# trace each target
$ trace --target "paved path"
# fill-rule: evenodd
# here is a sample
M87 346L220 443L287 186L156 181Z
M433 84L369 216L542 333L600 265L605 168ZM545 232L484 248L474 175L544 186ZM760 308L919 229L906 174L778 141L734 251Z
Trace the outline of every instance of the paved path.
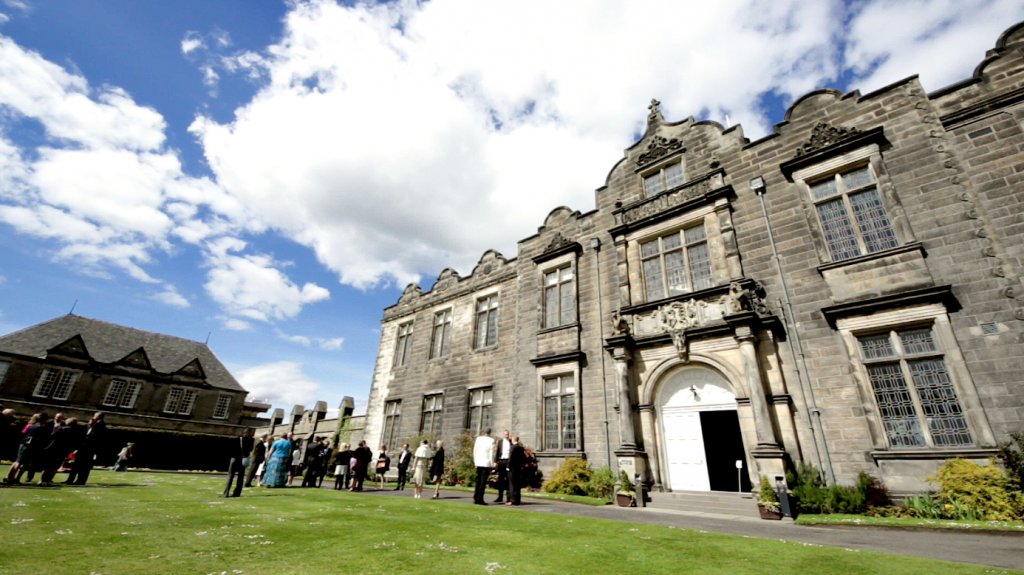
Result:
M750 536L767 537L814 544L897 553L928 558L979 564L1005 568L1024 569L1024 534L991 534L957 531L917 531L864 527L837 528L802 526L789 522L768 521L752 518L639 508L623 508L611 505L599 507L523 497L522 505L516 509L565 515L621 520ZM472 492L441 489L441 501L453 503L472 504ZM412 487L400 492L387 487L383 492L370 487L363 493L369 496L395 496L412 497ZM424 497L428 497L434 492L425 490ZM488 493L488 501L493 500L495 495ZM506 507L492 503L493 507Z

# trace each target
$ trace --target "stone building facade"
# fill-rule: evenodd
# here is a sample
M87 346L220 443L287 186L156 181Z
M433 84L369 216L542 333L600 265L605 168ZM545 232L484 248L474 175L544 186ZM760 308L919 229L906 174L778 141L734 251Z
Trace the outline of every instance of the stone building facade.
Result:
M168 447L176 442L208 440L205 446L215 452L216 439L237 437L247 429L264 424L267 420L256 417L270 405L246 402L247 393L205 343L139 329L72 314L68 314L0 337L0 402L23 418L38 412L61 413L85 422L97 411L104 412L109 427L120 432L110 434L111 441L136 441L151 448L138 460L148 462L142 466L168 468L197 468L187 455ZM113 457L123 445L111 444L100 450L101 461ZM216 465L226 465L226 458L218 458Z
M869 93L816 90L796 100L770 134L753 142L740 128L704 121L667 122L653 100L643 137L626 151L596 193L596 209L583 214L562 206L552 211L535 234L520 241L515 259L488 250L468 277L446 268L427 292L412 284L385 313L363 437L376 445L423 433L447 437L487 427L515 430L535 449L545 470L571 455L639 474L657 491L747 490L763 475L774 477L798 460L815 464L831 482L851 483L860 469L880 477L897 493L928 488L924 479L947 457L984 460L1024 422L1024 306L1020 273L1024 264L1024 23L1008 28L968 80L928 93L914 76Z

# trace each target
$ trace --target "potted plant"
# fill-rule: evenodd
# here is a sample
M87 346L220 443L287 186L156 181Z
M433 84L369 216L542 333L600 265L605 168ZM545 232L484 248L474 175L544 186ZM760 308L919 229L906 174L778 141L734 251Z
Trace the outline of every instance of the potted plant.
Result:
M625 507L635 507L636 503L635 499L636 493L633 483L629 479L627 473L624 471L620 471L620 487L616 494L617 502L618 506Z
M778 498L769 480L766 476L762 476L760 486L758 497L758 506L761 518L769 520L782 520L781 505Z

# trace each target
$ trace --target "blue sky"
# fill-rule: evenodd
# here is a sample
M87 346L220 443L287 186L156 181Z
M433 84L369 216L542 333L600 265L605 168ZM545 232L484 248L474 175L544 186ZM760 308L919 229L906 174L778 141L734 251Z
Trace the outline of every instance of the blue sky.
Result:
M202 341L206 340L253 395L285 408L322 399L334 408L345 394L363 405L370 386L382 312L411 280L428 290L436 274L447 265L467 275L486 248L514 257L517 239L530 235L555 205L591 210L594 191L642 126L650 97L657 97L668 120L694 117L741 124L750 139L767 134L792 99L821 86L868 91L916 73L930 91L968 76L1002 31L1024 17L1024 1L930 0L831 2L818 0L517 2L485 3L469 0L399 1L386 4L264 0L176 1L0 0L0 254L0 334L69 312Z

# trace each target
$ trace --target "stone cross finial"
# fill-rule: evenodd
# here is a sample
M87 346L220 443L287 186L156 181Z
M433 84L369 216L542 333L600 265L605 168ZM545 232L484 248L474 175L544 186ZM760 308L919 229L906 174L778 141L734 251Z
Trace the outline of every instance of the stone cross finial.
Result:
M652 111L650 112L654 113L659 111L658 107L660 106L661 102L654 98L652 98L650 105L647 107Z

